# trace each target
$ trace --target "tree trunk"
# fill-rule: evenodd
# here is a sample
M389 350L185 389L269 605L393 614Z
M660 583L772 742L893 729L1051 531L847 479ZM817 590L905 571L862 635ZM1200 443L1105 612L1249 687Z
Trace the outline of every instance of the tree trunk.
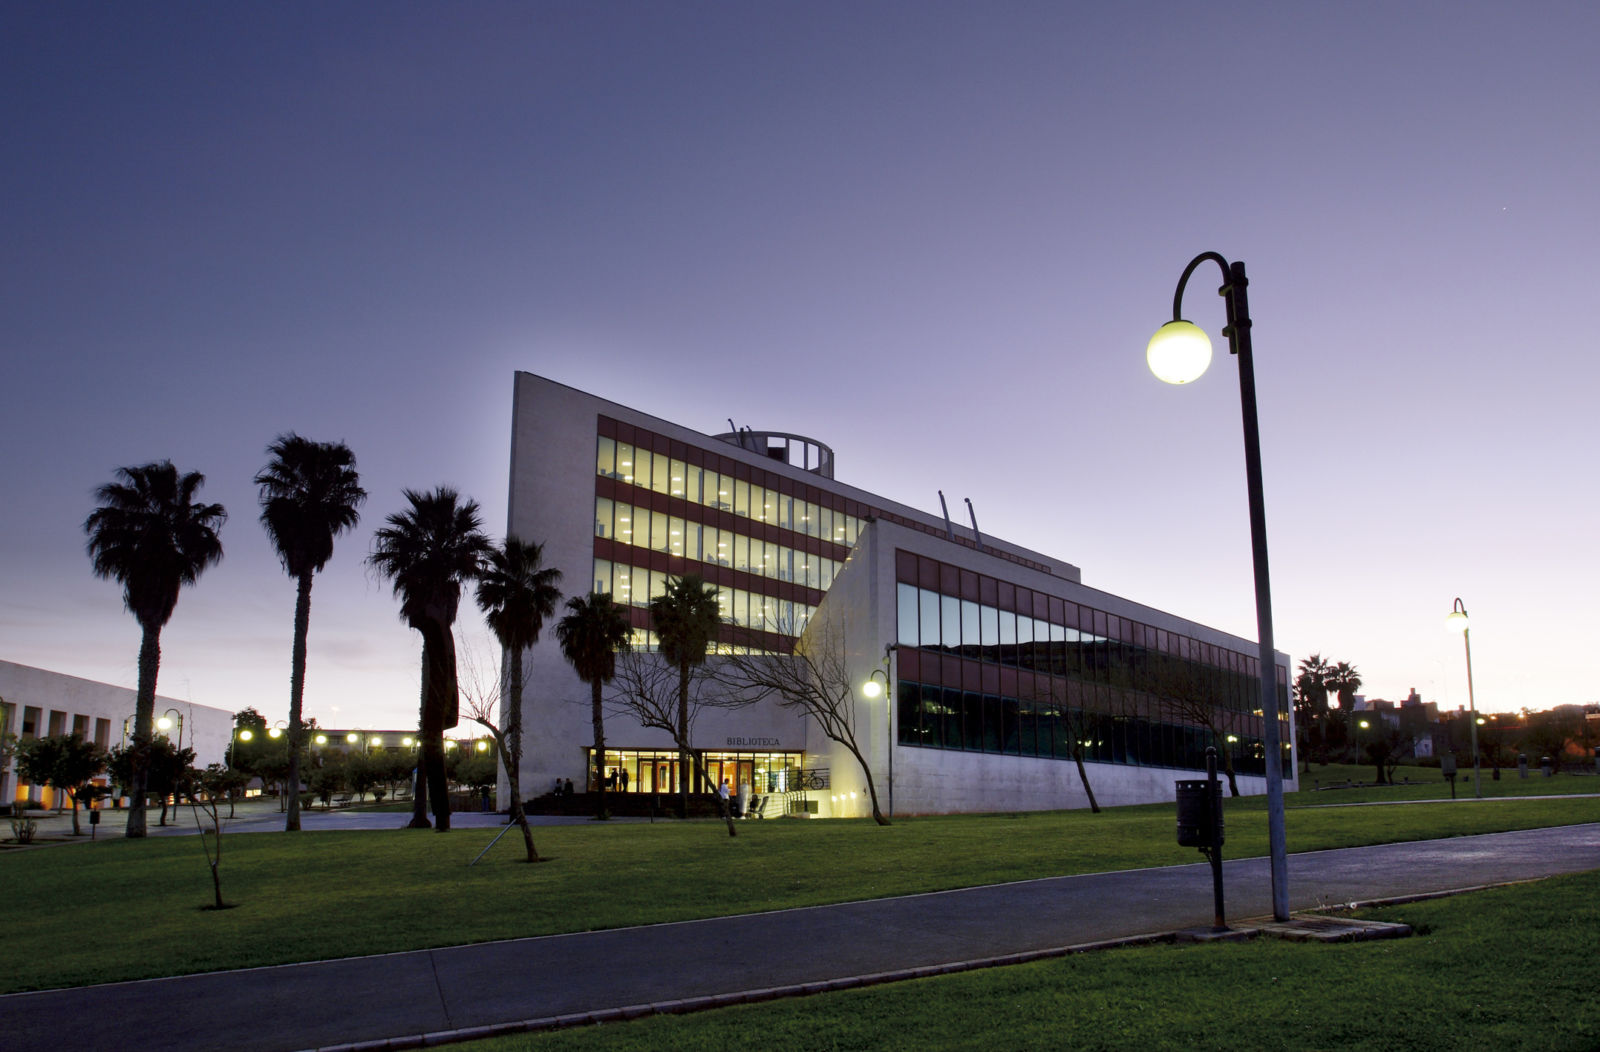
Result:
M602 682L598 678L591 682L592 724L594 743L594 778L596 798L595 819L606 820L609 816L606 809L604 767L605 746L602 707Z
M1080 778L1085 790L1092 813L1099 814L1100 810L1086 772L1081 746L1073 749L1073 756Z
M125 833L127 838L141 838L147 836L146 793L148 782L148 746L152 739L153 713L160 653L159 646L160 626L141 621L142 633L138 663L139 669L132 745L136 751L130 786L127 787L130 804Z
M79 823L77 794L75 792L66 794L71 802L72 812L73 836L81 836L81 828Z
M427 735L429 706L429 670L430 662L427 639L424 634L421 661L419 715L419 739L415 765L412 776L413 812L407 828L432 828L428 816L428 780L426 772Z
M691 756L694 767L709 784L711 778L705 768L702 754L688 749L684 740L680 738L678 742L680 750ZM722 811L729 837L734 837L738 835L732 812L731 806L723 806ZM686 807L686 793L684 799Z
M890 820L882 814L880 807L874 779L869 765L853 741L842 742L855 757L862 770L865 779L871 805L873 819L879 826L887 826L891 824Z
M508 818L519 826L524 842L528 863L540 861L526 816L520 786L520 766L521 758L523 673L521 648L513 646L508 656L509 672L508 692L510 701L506 713L506 758L508 785L511 797Z
M687 819L691 758L691 753L688 744L688 715L689 663L685 661L679 661L678 725L677 738L679 746L679 819ZM735 834L730 824L730 836Z
M435 729L432 737L433 757L428 769L432 811L435 831L446 832L450 827L450 802L444 760L443 731L459 722L454 641L449 625L435 625L435 638L429 650L433 660L429 678L430 692L430 706L435 712Z
M304 688L312 572L308 570L298 575L291 664L291 690L288 727L289 771L288 780L293 789L288 802L285 831L297 831L301 829L299 807L300 768L303 733L301 720Z

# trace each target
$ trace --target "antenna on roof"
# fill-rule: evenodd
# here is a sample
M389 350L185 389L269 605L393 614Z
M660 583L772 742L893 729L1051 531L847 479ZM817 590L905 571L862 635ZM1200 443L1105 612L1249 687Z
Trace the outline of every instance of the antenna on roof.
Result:
M974 509L970 498L964 498L966 504L971 518L973 532L977 548L980 552L984 550L981 534L979 531Z
M955 537L946 502L943 492L939 489L938 494L940 501L947 532L947 539L954 541Z

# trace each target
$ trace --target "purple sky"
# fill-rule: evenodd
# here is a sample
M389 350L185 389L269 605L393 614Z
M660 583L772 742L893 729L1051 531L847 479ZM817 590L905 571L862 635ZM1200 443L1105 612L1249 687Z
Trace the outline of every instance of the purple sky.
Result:
M711 433L738 424L808 433L835 447L840 479L930 511L970 496L984 531L1080 564L1084 582L1253 639L1255 628L1236 373L1223 348L1215 268L1192 281L1184 313L1212 333L1220 358L1197 385L1171 389L1150 377L1142 353L1189 258L1210 249L1250 266L1278 646L1356 663L1372 696L1467 702L1460 639L1440 627L1457 594L1473 614L1477 700L1486 711L1595 700L1595 400L1600 373L1593 347L1600 162L1600 8L1591 3L1153 4L919 3L9 4L0 9L0 179L5 501L0 504L0 657L132 686L139 635L114 586L91 577L80 525L113 467L165 458L209 476L203 496L229 507L224 561L184 594L163 637L162 694L285 716L293 591L258 524L253 477L273 436L287 429L352 445L372 498L314 589L306 710L325 724L404 727L415 719L418 642L363 564L373 526L401 506L400 488L453 484L480 501L492 532L504 529L512 370L524 368Z

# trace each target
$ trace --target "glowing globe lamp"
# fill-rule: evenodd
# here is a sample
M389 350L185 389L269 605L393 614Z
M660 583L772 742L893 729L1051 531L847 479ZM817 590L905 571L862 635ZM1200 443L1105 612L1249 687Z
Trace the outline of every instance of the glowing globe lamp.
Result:
M1190 383L1204 374L1212 358L1211 342L1203 329L1186 320L1176 320L1165 323L1150 340L1147 346L1147 361L1151 370L1158 379L1171 384L1183 384Z

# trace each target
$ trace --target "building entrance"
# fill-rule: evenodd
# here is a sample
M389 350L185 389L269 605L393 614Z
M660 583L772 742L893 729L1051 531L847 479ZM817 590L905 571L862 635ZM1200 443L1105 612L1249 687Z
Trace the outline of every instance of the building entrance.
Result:
M745 786L750 794L762 795L787 791L793 776L785 773L804 766L804 753L800 751L702 751L706 782L692 764L687 771L680 771L677 751L607 749L604 767L607 792L674 794L679 791L682 779L687 779L690 792L713 793L723 779L729 780L730 794L735 795ZM589 784L593 782L593 748L584 750Z

